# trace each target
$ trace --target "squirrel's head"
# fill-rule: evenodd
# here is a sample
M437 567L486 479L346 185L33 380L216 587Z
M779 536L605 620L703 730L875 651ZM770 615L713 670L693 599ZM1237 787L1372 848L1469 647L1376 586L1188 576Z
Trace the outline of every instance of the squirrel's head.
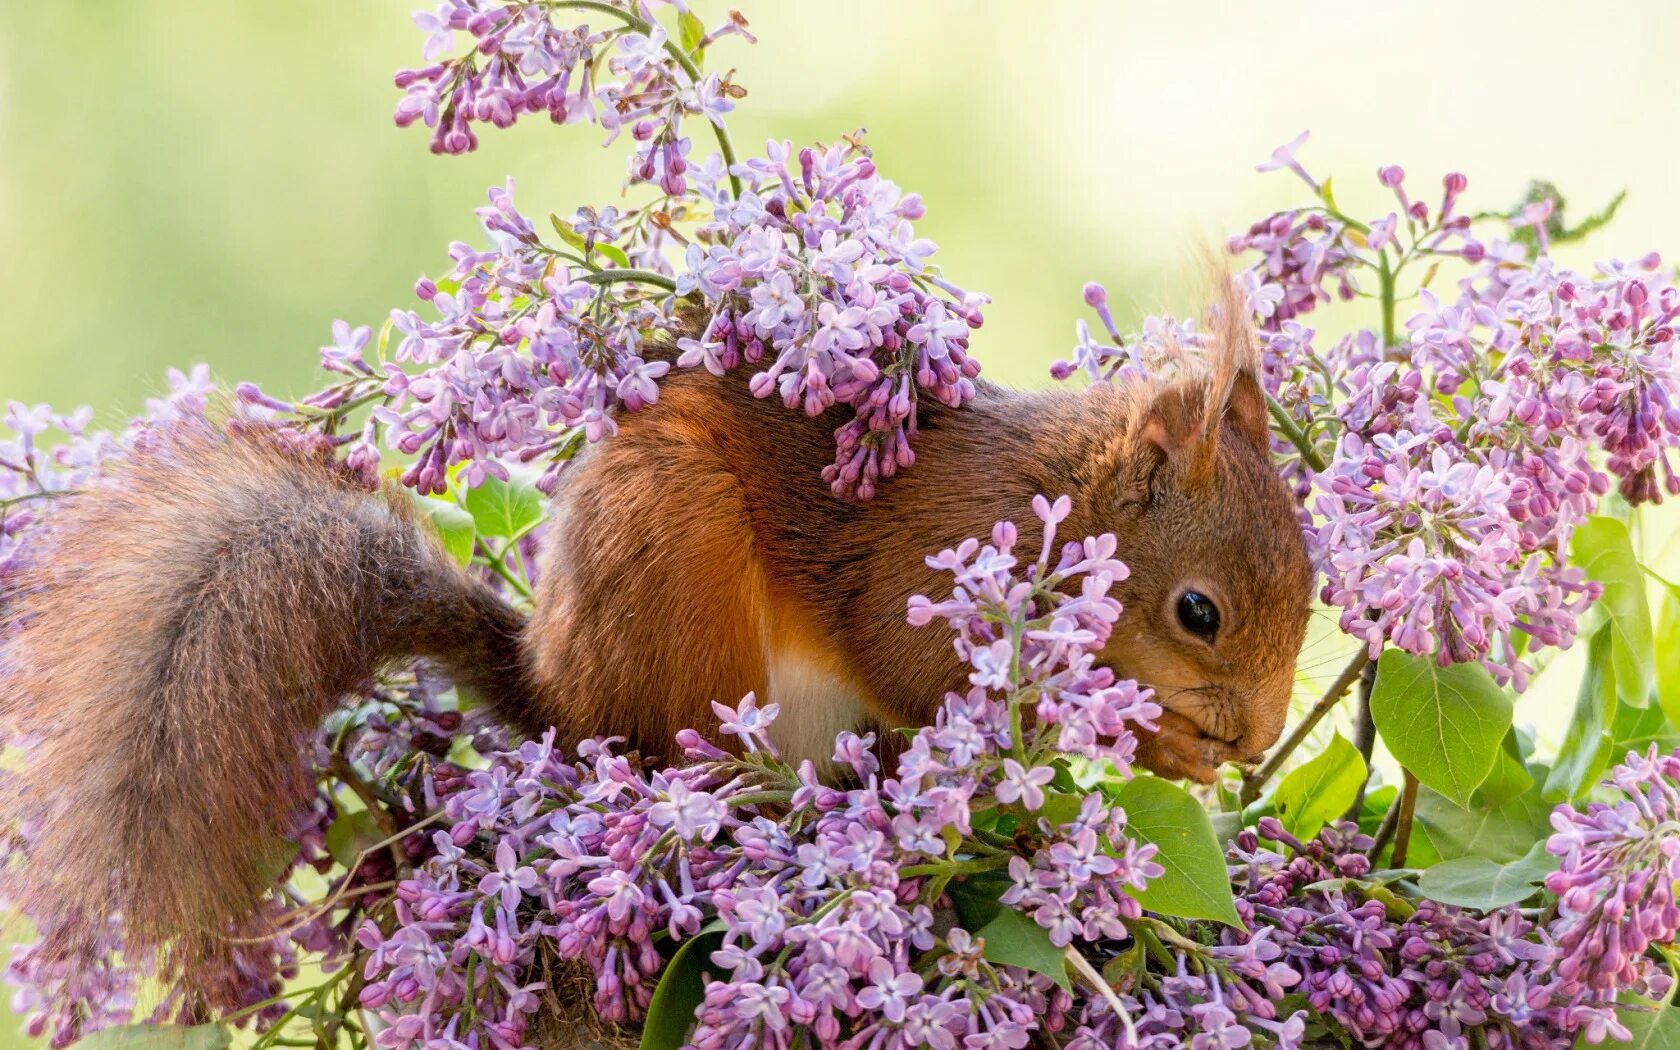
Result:
M1294 500L1271 457L1267 407L1256 367L1252 332L1245 323L1225 323L1205 352L1205 372L1147 387L1116 391L1110 396L1126 418L1102 456L1102 484L1091 485L1086 510L1098 531L1114 531L1131 576L1116 587L1125 609L1101 658L1119 674L1152 688L1162 710L1159 731L1140 742L1139 762L1163 775L1209 781L1221 762L1249 760L1275 743L1283 727L1292 691L1295 664L1309 618L1312 575ZM1223 316L1236 317L1235 304L1227 302Z

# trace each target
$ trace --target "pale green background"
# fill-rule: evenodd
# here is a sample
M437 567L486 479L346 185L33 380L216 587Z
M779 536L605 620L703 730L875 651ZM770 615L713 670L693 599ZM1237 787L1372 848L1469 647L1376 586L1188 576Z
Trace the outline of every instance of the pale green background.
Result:
M867 125L882 168L929 202L923 229L952 278L996 297L975 347L991 375L1022 384L1044 382L1045 366L1069 350L1083 280L1105 280L1124 316L1186 306L1198 247L1301 195L1287 175L1256 176L1251 167L1304 126L1315 132L1303 156L1318 173L1335 173L1341 203L1357 211L1389 208L1370 177L1380 163L1402 162L1419 192L1433 198L1443 170L1465 170L1477 205L1506 205L1534 174L1553 179L1581 206L1632 190L1620 221L1591 247L1595 254L1680 253L1675 41L1680 41L1680 7L1665 3L1139 3L1091 0L1048 3L732 0L746 7L761 44L730 43L710 61L735 66L749 91L732 128L748 150L769 134L810 141ZM442 270L447 241L479 237L472 213L487 186L513 173L527 211L563 210L616 198L622 155L597 149L598 132L531 121L463 160L431 157L422 132L392 127L390 71L417 59L421 35L408 24L409 3L389 0L2 0L0 25L0 398L95 406L106 423L119 423L159 388L165 367L207 360L218 374L297 393L311 386L317 348L335 316L377 324L422 273ZM722 5L694 0L711 17Z

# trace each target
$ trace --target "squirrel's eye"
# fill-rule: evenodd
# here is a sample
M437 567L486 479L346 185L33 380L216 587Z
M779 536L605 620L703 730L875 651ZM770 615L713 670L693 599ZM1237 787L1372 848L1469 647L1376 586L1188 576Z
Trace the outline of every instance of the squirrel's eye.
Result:
M1219 610L1212 600L1199 592L1192 590L1184 593L1179 599L1177 605L1177 615L1181 624L1188 632L1211 642L1219 629L1221 620Z

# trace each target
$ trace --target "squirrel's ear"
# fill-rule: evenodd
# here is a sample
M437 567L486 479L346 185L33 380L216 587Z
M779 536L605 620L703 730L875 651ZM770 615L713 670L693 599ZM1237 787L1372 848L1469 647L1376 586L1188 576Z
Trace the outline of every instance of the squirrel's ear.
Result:
M1224 400L1224 407L1220 417L1221 425L1230 426L1260 448L1267 448L1269 440L1269 414L1261 381L1255 367L1243 367L1234 374Z
M1143 416L1138 435L1157 452L1151 470L1172 459L1184 464L1183 482L1192 486L1211 477L1222 430L1227 428L1262 451L1269 447L1269 415L1257 365L1252 330L1240 318L1222 325L1206 355L1210 371L1201 383L1180 382L1158 389ZM1229 301L1221 314L1228 319L1234 316Z
M1193 384L1178 382L1157 388L1141 416L1137 431L1138 454L1132 458L1129 482L1138 500L1147 499L1157 472L1169 463L1182 463L1182 478L1192 483L1204 474L1203 461L1212 462L1204 453L1217 439L1216 435L1209 435L1204 424L1205 392Z

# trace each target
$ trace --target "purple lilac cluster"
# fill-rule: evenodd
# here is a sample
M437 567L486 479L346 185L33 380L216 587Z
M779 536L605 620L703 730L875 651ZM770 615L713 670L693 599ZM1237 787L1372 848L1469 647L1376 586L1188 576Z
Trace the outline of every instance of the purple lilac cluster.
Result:
M839 403L854 414L836 430L836 460L823 474L837 496L868 500L882 479L912 465L919 397L958 406L972 397L979 366L966 352L985 298L952 285L927 263L936 246L913 231L923 203L882 177L856 135L833 147L801 148L772 140L763 157L737 162L722 121L739 89L715 74L700 76L696 58L717 37L746 31L739 15L706 34L682 6L677 21L693 40L673 42L645 4L451 2L420 16L430 59L449 51L459 30L476 42L467 54L398 75L408 93L398 111L399 123L421 118L438 132L433 148L455 153L472 147L474 120L506 126L524 112L547 110L557 121L588 120L632 132L631 183L656 183L660 194L639 208L581 208L571 219L552 218L555 241L514 204L512 186L493 189L478 214L491 243L483 250L456 243L447 276L417 283L423 310L397 310L375 344L371 328L338 323L322 364L344 378L295 403L278 401L247 383L239 396L336 436L352 469L375 475L382 444L413 458L403 482L424 494L442 492L457 469L467 486L506 474L507 462L543 460L545 492L578 449L617 431L616 414L653 403L673 363L722 374L742 361L757 367L749 390L814 416ZM696 112L710 119L720 149L692 162L681 119ZM560 22L593 14L613 24L606 32Z
M1627 802L1556 810L1557 914L1545 924L1516 906L1484 914L1402 896L1395 874L1371 871L1372 839L1343 824L1301 843L1270 817L1238 836L1227 857L1241 927L1169 920L1143 912L1134 895L1162 871L1101 788L1069 796L1051 784L1068 757L1108 762L1126 777L1133 730L1159 712L1146 695L1091 663L1120 610L1107 590L1123 573L1107 536L1057 548L1053 530L1066 504L1039 501L1044 537L1037 559L1021 571L1013 525L928 559L957 581L947 600L912 599L912 621L949 623L974 684L910 741L893 778L883 778L869 738L842 734L832 761L856 786L831 787L809 763L795 770L780 762L768 737L776 705L716 706L723 730L740 743L732 755L685 731L685 766L648 772L605 741L587 742L570 761L546 739L497 756L486 770L439 767L432 784L448 826L433 833L433 858L395 888L395 925L362 924L364 1004L382 1018L379 1046L441 1048L521 1045L547 991L540 977L554 958L582 962L594 976L594 1008L604 1020L633 1023L645 1014L673 947L701 935L710 971L688 1046L1026 1047L1033 1032L1052 1033L1069 1048L1303 1046L1327 1025L1360 1045L1445 1050L1478 1046L1548 1050L1626 1036L1616 993L1664 998L1672 978L1643 953L1680 930L1672 880L1680 871L1680 756L1630 758L1611 774ZM1003 905L1019 910L1112 983L1059 988L1047 975L991 961L982 930L953 925L947 888L969 876L993 877ZM1000 813L1020 822L1014 834L998 835Z
M1558 898L1557 917L1550 928L1560 951L1556 980L1606 998L1629 989L1654 1000L1666 1000L1667 983L1647 953L1653 945L1671 944L1680 930L1680 909L1675 902L1675 887L1680 871L1680 753L1660 755L1654 744L1644 757L1633 753L1611 771L1604 788L1615 788L1615 802L1590 802L1585 813L1561 806L1552 815L1553 832L1546 849L1563 860L1561 869L1548 877L1545 887Z
M1668 456L1680 443L1680 360L1676 359L1680 290L1654 254L1631 264L1613 260L1588 273L1561 266L1546 253L1553 214L1547 201L1528 204L1506 218L1471 214L1462 206L1466 177L1447 174L1438 197L1414 196L1399 166L1380 168L1377 181L1394 199L1393 211L1371 221L1352 219L1295 156L1305 135L1280 148L1262 170L1291 169L1309 186L1319 202L1264 218L1228 244L1232 252L1256 260L1237 277L1264 338L1264 377L1277 422L1274 445L1303 502L1309 542L1324 578L1323 599L1341 610L1341 628L1366 642L1373 657L1386 645L1452 662L1480 661L1499 682L1523 690L1534 671L1526 652L1573 643L1579 616L1600 590L1566 559L1572 532L1613 487L1634 504L1680 491ZM1094 341L1082 325L1074 359L1055 370L1117 381L1172 361L1172 348L1192 340L1154 319L1139 340L1122 340L1097 285L1085 295L1103 319L1111 342ZM1327 340L1302 322L1319 304L1357 298L1376 306L1377 323ZM1442 266L1460 266L1455 295L1437 289ZM1418 307L1401 317L1397 304L1415 297Z
M1264 818L1256 829L1242 832L1230 848L1231 871L1241 917L1251 933L1223 930L1221 954L1236 945L1261 946L1246 970L1232 965L1228 979L1241 995L1267 997L1281 990L1304 999L1314 1014L1345 1031L1357 1045L1442 1050L1479 1046L1541 1049L1572 1046L1581 1033L1592 1043L1628 1035L1617 1017L1616 991L1665 997L1671 978L1647 960L1617 988L1592 987L1571 974L1557 919L1543 929L1522 909L1508 907L1484 915L1426 900L1408 900L1385 888L1385 878L1371 872L1371 840L1350 824L1329 828L1306 844L1292 838L1274 818ZM1577 864L1602 865L1605 856L1593 849L1564 867L1570 878ZM1571 807L1560 806L1555 821L1580 819ZM1614 927L1601 921L1591 933L1602 937Z
M1108 590L1124 573L1109 536L1059 546L1054 531L1067 501L1037 503L1045 537L1036 559L1019 568L1015 526L1002 522L986 545L974 539L929 561L955 575L957 585L945 601L913 600L912 620L950 622L974 684L910 741L894 777L882 777L872 738L846 733L836 740L835 766L857 779L851 790L827 786L809 762L794 770L778 760L766 732L778 712L747 697L735 708L717 705L723 732L738 739L742 753L731 755L689 731L679 739L689 764L650 773L604 742L590 742L569 762L545 739L500 756L492 767L438 785L451 828L436 833L437 857L396 890L398 923L389 932L367 923L358 934L367 953L364 1003L382 1017L384 1047L518 1045L541 1001L533 974L542 952L585 963L595 976L594 1009L607 1021L635 1021L645 1013L664 962L658 944L695 938L715 919L721 932L690 1046L758 1045L1023 1046L1045 1010L1069 1005L1047 976L987 961L974 931L935 923L941 890L955 875L993 871L1059 946L1124 936L1123 918L1141 914L1130 893L1160 871L1149 847L1126 837L1124 815L1094 789L1057 822L1042 815L1055 759L1104 758L1123 773L1135 742L1130 729L1159 712L1145 694L1092 661L1121 609ZM1001 813L1019 820L1014 838L976 829Z
M789 409L815 416L837 403L852 407L856 415L836 431L836 460L823 474L837 495L869 499L878 481L914 464L910 438L916 430L918 397L927 395L955 408L972 398L979 364L967 354L970 332L981 325L984 297L954 286L927 265L936 245L916 235L912 224L924 214L923 202L880 176L867 152L854 139L825 149L794 149L788 142L770 142L765 156L738 167L746 188L730 201L716 180L701 188L714 213L687 249L679 292L698 291L715 312L698 338L683 338L679 365L701 365L718 376L742 361L763 367L749 381L754 396L779 398Z
M406 92L394 115L400 127L419 122L434 131L431 146L436 153L461 154L478 147L474 123L508 128L525 114L546 113L555 124L597 123L614 137L627 129L636 145L629 163L630 181L656 183L671 197L683 196L690 140L681 132L684 118L698 115L719 126L741 92L724 75L701 73L697 61L708 45L727 34L747 35L745 20L735 13L720 27L706 33L682 3L610 0L604 2L447 0L437 10L416 12L414 23L428 34L423 57L430 65L399 71L395 84ZM682 25L695 39L674 42L654 16L654 8L668 5L681 12ZM590 24L556 25L557 12L606 23L598 30ZM456 56L456 33L466 33L473 46Z

